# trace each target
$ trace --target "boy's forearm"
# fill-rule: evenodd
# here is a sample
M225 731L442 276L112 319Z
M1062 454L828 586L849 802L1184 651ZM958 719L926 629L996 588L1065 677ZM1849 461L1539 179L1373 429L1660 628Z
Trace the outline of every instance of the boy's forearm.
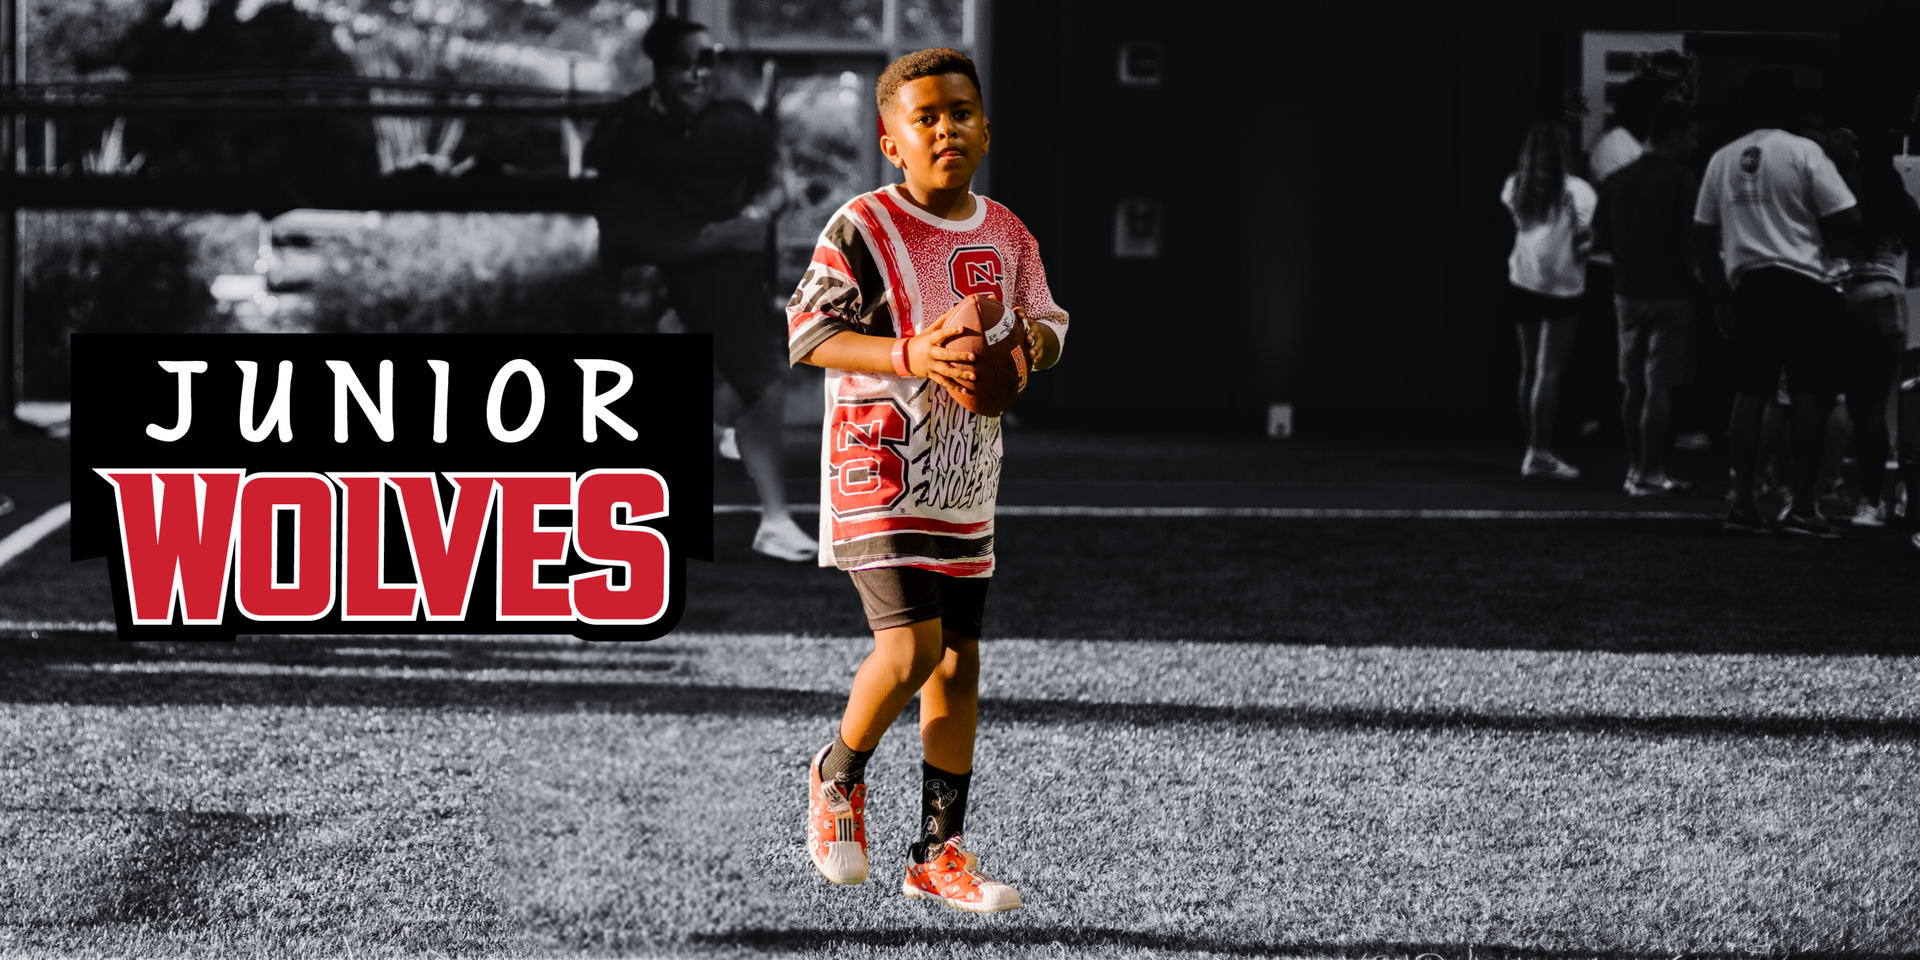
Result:
M848 371L883 373L895 373L892 358L894 338L874 336L843 330L813 348L801 361L811 365Z
M1061 345L1055 332L1049 324L1036 321L1034 325L1040 341L1040 354L1035 358L1034 365L1035 370L1047 369L1056 364L1061 354Z

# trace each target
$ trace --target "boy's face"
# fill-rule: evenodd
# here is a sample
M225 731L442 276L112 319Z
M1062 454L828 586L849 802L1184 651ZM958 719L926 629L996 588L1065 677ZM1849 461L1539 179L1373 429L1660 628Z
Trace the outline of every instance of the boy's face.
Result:
M903 171L910 182L926 190L952 190L966 187L989 149L990 127L981 110L978 91L967 77L958 73L919 78L901 85L886 119L886 131L880 142L887 158Z

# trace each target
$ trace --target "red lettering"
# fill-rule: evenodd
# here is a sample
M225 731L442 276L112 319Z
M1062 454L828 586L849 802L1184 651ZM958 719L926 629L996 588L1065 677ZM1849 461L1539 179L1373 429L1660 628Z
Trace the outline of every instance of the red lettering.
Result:
M429 620L464 621L478 561L480 543L494 499L494 480L488 476L447 475L456 490L450 510L443 511L432 474L409 475L388 478L399 492L404 521L421 597Z
M419 588L414 585L387 585L381 574L387 544L383 476L376 474L337 474L330 474L343 490L343 507L341 591L343 620L412 620L419 601Z
M114 486L118 510L118 525L126 568L129 597L135 624L165 625L172 621L176 598L186 624L221 624L225 607L232 548L232 525L242 470L207 470L167 473L96 470ZM154 483L162 484L157 509Z
M236 600L242 613L254 620L317 620L331 611L335 598L334 563L335 504L333 487L323 476L303 473L265 474L249 475L241 485ZM292 583L279 583L276 574L278 515L284 509L295 513L295 562Z
M565 620L573 618L570 586L562 584L542 585L538 582L540 567L565 562L572 527L546 527L538 524L539 509L572 509L573 476L569 474L521 474L495 477L500 490L496 577L496 619L501 620Z
M667 515L668 492L662 477L650 470L594 470L581 477L576 490L574 520L577 552L591 563L621 566L625 571L626 586L613 587L611 570L577 575L571 579L573 607L583 622L599 624L649 624L665 613L668 600L668 544L662 533L636 524ZM627 511L627 524L616 523L615 508L624 505Z

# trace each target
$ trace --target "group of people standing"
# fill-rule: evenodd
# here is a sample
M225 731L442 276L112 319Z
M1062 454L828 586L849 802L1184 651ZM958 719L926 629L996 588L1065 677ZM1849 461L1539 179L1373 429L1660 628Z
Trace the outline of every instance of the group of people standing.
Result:
M1920 208L1901 183L1886 141L1866 148L1845 128L1816 129L1804 120L1790 73L1758 71L1742 90L1749 130L1713 152L1701 174L1691 162L1699 142L1689 86L1654 71L1621 89L1616 105L1619 124L1594 144L1588 168L1593 184L1575 173L1580 161L1564 124L1545 120L1530 127L1501 196L1517 227L1509 263L1510 309L1521 343L1520 407L1528 438L1523 476L1573 481L1581 472L1552 453L1551 440L1561 374L1572 351L1592 257L1610 259L1627 465L1622 489L1630 496L1687 495L1694 485L1668 474L1664 457L1672 445L1672 389L1690 383L1706 337L1724 337L1726 372L1735 392L1727 436L1731 458L1728 530L1837 538L1836 528L1817 508L1830 412L1842 394L1850 420L1861 495L1851 523L1868 528L1888 523L1893 492L1886 469L1892 449L1887 414L1890 394L1900 396L1900 462L1910 496L1920 496L1920 328L1907 314L1906 288L1912 276L1907 251L1920 246ZM1776 517L1762 513L1756 491L1768 419L1789 422L1786 506ZM1914 545L1920 548L1920 510L1909 509ZM1766 416L1774 404L1787 416Z

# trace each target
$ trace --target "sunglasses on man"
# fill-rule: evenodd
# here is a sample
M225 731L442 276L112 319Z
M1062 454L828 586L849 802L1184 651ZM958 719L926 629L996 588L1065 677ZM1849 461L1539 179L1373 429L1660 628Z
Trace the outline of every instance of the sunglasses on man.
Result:
M729 54L723 44L716 43L699 50L691 60L677 59L668 63L667 67L685 71L699 69L712 69L729 59Z

